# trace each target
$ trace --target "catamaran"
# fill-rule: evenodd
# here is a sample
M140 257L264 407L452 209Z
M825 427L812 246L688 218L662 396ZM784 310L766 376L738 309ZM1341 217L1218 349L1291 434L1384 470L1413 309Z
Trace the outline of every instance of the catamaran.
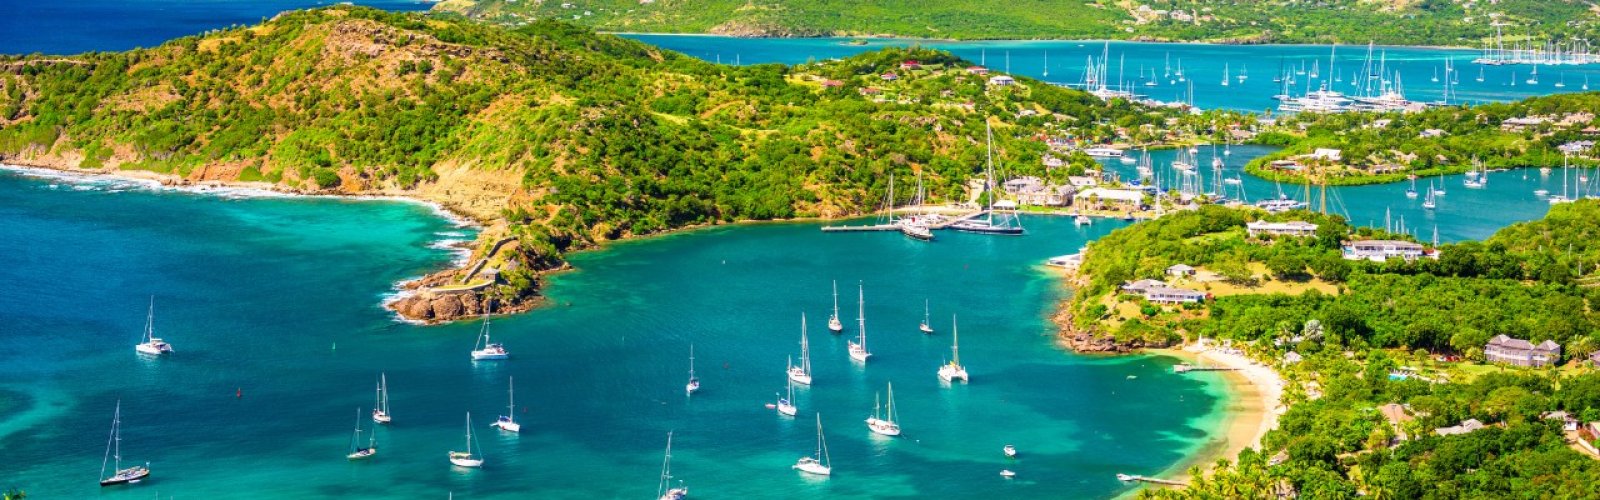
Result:
M387 393L386 374L381 374L376 389L376 396L374 409L372 413L372 419L379 424L387 424L391 422L392 418L389 408L389 399Z
M466 415L466 451L450 451L448 455L450 463L456 466L471 468L477 468L483 466L484 460L481 454L474 454L472 450L474 441L471 430L472 429L470 415L470 411Z
M920 331L925 334L931 334L935 331L931 328L929 320L929 307L927 299L925 299L925 316L919 327Z
M108 440L106 456L103 460L100 476L100 485L104 487L116 485L138 483L150 475L149 462L142 466L138 465L123 469L120 464L121 459L120 450L120 399L117 403L112 426ZM106 467L108 463L112 465L113 474L109 477L105 475Z
M347 458L351 460L359 460L369 458L375 455L378 451L376 443L376 428L373 430L365 447L361 447L361 435L362 431L360 426L361 418L361 408L356 408L356 424L351 443L351 451L347 454Z
M831 464L826 445L822 425L820 421L820 413L817 413L817 447L814 455L800 458L792 468L806 473L825 476L831 475Z
M1008 458L1015 458L1018 454L1017 450L1014 445L1009 444L1005 444L1002 450L1004 455Z
M147 315L147 323L145 326L142 338L140 343L136 345L136 352L146 355L157 356L171 353L173 350L172 346L163 340L153 336L153 297L152 295Z
M859 332L858 341L852 341L848 342L848 356L853 360L860 362L865 363L871 355L866 346L866 332L864 318L864 284L858 285L858 326Z
M874 414L865 421L870 430L874 433L886 436L898 436L902 433L897 420L897 414L894 403L892 388L892 383L888 383L888 402L887 413L880 413L884 409L879 405L876 396Z
M676 488L671 487L671 480L673 479L670 468L671 458L670 449L671 451L672 432L669 431L668 439L662 471L658 483L658 500L681 500L687 497L689 491L680 479Z
M689 365L689 378L685 388L686 388L686 394L692 394L699 390L701 384L695 374L694 365L693 345L691 344L690 348Z
M811 369L811 365L809 357L809 347L806 328L806 321L804 313L802 313L802 336L800 344L801 348L801 364L788 366L787 375L790 381L804 385L810 385L812 381Z
M797 407L794 403L794 381L791 379L786 379L786 386L787 394L780 396L774 406L779 414L791 417L797 415ZM792 368L792 358L789 358L790 365Z
M949 227L958 231L986 234L1011 235L1022 235L1024 231L1015 215L1008 213L1002 213L1000 218L996 220L995 199L995 181L993 168L992 135L991 127L986 123L987 156L986 175L984 190L987 195L984 214L984 218L970 218L953 223Z
M837 281L833 280L833 313L828 322L828 329L834 333L842 333L842 323L840 320L839 313L837 287Z
M965 382L969 382L968 374L964 366L959 363L958 336L958 329L956 325L956 317L952 314L952 357L950 361L938 369L938 375L940 379L946 382L952 382L957 379Z
M471 358L475 361L482 360L503 360L508 358L508 352L501 343L494 343L490 341L490 320L493 314L486 311L484 317L484 322L477 342L471 354Z
M515 412L514 397L514 381L513 377L508 377L508 413L499 417L495 423L490 426L495 427L507 432L520 433L520 424L514 421Z

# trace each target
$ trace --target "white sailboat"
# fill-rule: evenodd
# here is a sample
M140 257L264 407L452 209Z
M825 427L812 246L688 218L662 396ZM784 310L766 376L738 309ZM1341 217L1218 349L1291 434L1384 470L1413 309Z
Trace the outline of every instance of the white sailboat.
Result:
M515 412L514 397L514 381L513 377L508 377L508 413L499 417L495 423L490 426L495 427L507 432L520 433L520 424L514 421Z
M693 345L691 344L690 348L689 365L689 378L685 387L686 391L686 394L692 394L699 390L701 385L695 374L694 365Z
M848 356L853 360L860 362L865 363L871 355L866 346L866 332L864 318L864 283L858 286L858 328L859 330L858 341L852 341L848 342Z
M473 454L473 445L474 441L471 429L470 411L466 415L466 451L450 451L448 456L450 463L456 466L470 468L477 468L482 466L484 462L484 458L479 454Z
M792 468L805 473L826 476L831 475L831 462L826 445L822 425L820 421L820 413L817 413L817 447L814 455L800 458Z
M959 360L958 339L958 328L956 324L956 317L952 314L952 359L947 363L939 368L938 373L939 378L946 382L952 382L957 379L965 382L969 382L968 374L964 366L960 364Z
M1418 197L1418 193L1416 189L1416 179L1414 175L1411 179L1411 187L1406 190L1405 195L1408 199L1414 199Z
M138 483L150 475L149 462L142 466L137 465L127 468L121 468L120 441L120 399L117 403L106 451L106 456L103 460L100 476L100 485L104 487L116 485ZM107 464L112 465L113 474L109 477L105 475Z
M173 350L172 346L163 340L153 336L153 297L152 295L147 315L147 320L141 341L136 347L136 352L146 355L157 356L171 353Z
M362 431L360 426L361 418L361 408L356 408L356 424L351 443L351 451L347 454L347 458L351 460L360 460L372 457L377 453L376 436L376 427L372 432L366 447L361 447L361 437Z
M920 331L925 334L931 334L935 332L931 327L929 321L929 307L927 299L925 299L925 316L919 327Z
M380 379L377 384L376 391L375 405L372 414L372 419L379 424L387 424L391 422L392 418L389 407L389 398L387 393L386 374L380 374Z
M888 405L886 413L880 413L883 408L879 406L875 397L875 408L873 416L866 419L866 423L870 430L874 433L886 436L898 436L902 433L897 420L897 413L895 407L892 389L892 383L888 384Z
M1229 76L1229 72L1227 63L1225 63L1224 73L1221 80L1220 85L1226 87L1230 85Z
M672 475L670 466L671 462L671 451L672 432L669 431L668 441L667 445L661 474L658 483L658 500L680 500L686 498L688 494L688 490L681 480L676 488L671 486Z
M806 328L806 319L803 312L801 320L802 327L802 336L800 344L801 348L801 362L797 365L792 365L788 368L787 373L789 380L804 385L810 385L812 381L811 369L811 365L809 357L809 347Z
M503 360L508 358L509 354L502 344L498 343L494 343L490 341L490 321L493 314L486 311L484 317L484 322L479 336L471 355L471 359L475 361L484 360Z
M842 323L839 314L837 287L837 281L833 280L833 313L828 322L828 329L835 334L842 332Z
M779 397L775 405L775 408L779 414L792 417L796 415L798 410L794 402L794 381L789 378L786 382L787 394ZM790 358L790 365L792 368L792 358Z
M1431 183L1427 193L1427 195L1421 207L1427 210L1432 210L1436 208L1436 193Z

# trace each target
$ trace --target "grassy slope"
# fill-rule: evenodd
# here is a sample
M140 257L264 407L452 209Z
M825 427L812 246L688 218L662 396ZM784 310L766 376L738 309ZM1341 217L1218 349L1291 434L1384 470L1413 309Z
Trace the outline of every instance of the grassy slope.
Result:
M1238 41L1380 43L1477 46L1494 32L1488 20L1492 13L1514 26L1511 35L1592 35L1597 17L1582 0L1506 0L1470 9L1459 3L1439 0L1378 2L1359 0L1237 2L1229 0L1155 0L1140 2L1108 0L1033 0L1001 2L981 0L657 0L645 4L632 0L511 1L505 0L446 0L436 8L506 22L557 17L606 30L699 33L704 32L772 36L860 35L890 34L896 36L971 39L1020 38L1150 38L1187 41ZM1155 10L1184 11L1198 17L1198 21L1177 21L1170 17L1156 18L1135 11L1143 4Z

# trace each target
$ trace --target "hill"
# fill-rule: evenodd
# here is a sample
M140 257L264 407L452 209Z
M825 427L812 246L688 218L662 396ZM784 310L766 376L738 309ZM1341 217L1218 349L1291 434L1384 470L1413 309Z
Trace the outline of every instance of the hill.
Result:
M572 0L566 1L444 0L435 9L512 24L543 19L561 19L611 31L725 34L739 36L796 37L825 36L888 36L947 39L1131 39L1252 43L1367 43L1478 47L1495 33L1493 22L1505 23L1511 40L1531 36L1540 39L1593 37L1600 19L1587 2L1578 0L1501 0L1497 2L1332 0L1313 2L1286 0L1240 2L1229 0L1036 0L1005 2L978 0L885 0L863 1L829 0Z
M286 13L260 25L178 39L151 49L54 59L0 57L0 159L12 163L160 176L171 182L250 182L299 191L399 195L435 201L489 225L476 251L494 273L446 272L418 283L441 294L420 293L397 305L405 315L430 321L474 314L494 300L514 309L530 305L540 272L561 266L561 253L614 239L736 220L849 216L879 208L893 172L908 194L917 172L923 172L933 201L965 199L966 180L982 166L984 122L996 128L996 153L1012 173L1043 175L1044 133L1108 138L1114 130L1162 123L1176 111L1151 111L1122 102L1107 104L1083 93L1023 80L1017 85L993 86L949 54L919 49L873 52L842 61L796 66L720 66L560 22L544 21L510 29L467 21L343 6Z

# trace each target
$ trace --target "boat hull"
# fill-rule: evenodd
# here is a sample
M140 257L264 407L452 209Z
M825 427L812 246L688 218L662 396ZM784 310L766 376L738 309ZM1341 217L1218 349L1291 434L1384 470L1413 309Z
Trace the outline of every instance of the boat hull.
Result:
M777 412L782 415L792 417L797 415L797 407L791 404L781 403L777 405Z
M870 430L875 434L893 437L901 435L899 426L891 422L874 418L868 418L866 422Z
M919 329L922 333L927 334L933 334L934 330L925 323L920 325Z
M520 433L520 424L512 421L498 421L490 425L505 432Z
M827 476L831 475L831 468L811 460L804 460L791 467L804 473L823 476Z
M377 423L382 424L388 424L392 421L392 417L386 413L379 410L375 410L372 416L372 420Z
M363 460L375 456L377 452L376 448L363 448L347 455L347 458L351 460Z
M477 458L473 458L457 452L452 452L449 459L451 464L459 467L474 468L482 467L484 460Z
M148 469L141 467L120 470L110 478L102 479L99 484L103 487L137 483L149 477L150 473Z
M968 225L956 224L949 227L957 231L978 234L1003 235L1020 235L1024 234L1024 229L1017 227L1007 227L984 225Z
M503 360L508 359L509 355L504 353L497 353L478 351L474 351L471 355L472 360L476 361L495 360Z
M810 385L812 381L812 376L802 371L793 370L788 373L789 380L802 385Z
M159 356L171 353L172 349L170 345L162 344L141 343L136 346L136 352L144 355L155 356Z
M871 354L857 344L851 342L848 355L852 360L865 363L871 355Z
M964 368L957 368L947 365L940 368L938 372L939 378L946 382L951 382L958 380L965 382L969 381L967 372Z

